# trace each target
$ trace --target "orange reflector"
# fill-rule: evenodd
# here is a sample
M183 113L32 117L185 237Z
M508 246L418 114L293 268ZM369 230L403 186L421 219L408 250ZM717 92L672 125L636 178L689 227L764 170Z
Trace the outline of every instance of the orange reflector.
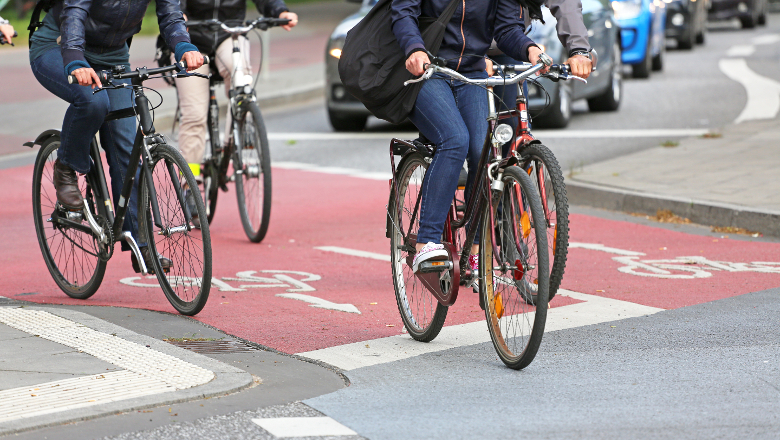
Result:
M534 279L534 281L533 281L535 285L538 285L538 279Z
M441 266L445 265L445 262L439 261L435 262L432 262L431 265L434 266Z
M501 295L497 293L494 297L494 309L498 319L501 319L503 315L504 311L504 309Z
M521 217L521 224L522 228L523 236L524 239L528 237L531 231L530 219L527 212L524 212Z
M553 252L555 253L556 249L557 239L557 224L554 230Z
M532 169L530 166L527 170L527 174L530 176L532 173Z
M456 189L461 190L465 190L465 186L458 186L458 188Z

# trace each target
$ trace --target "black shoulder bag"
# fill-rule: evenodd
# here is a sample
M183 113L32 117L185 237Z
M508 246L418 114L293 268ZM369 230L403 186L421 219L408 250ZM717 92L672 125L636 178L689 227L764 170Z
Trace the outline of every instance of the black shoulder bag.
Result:
M391 8L392 0L380 0L358 24L348 32L338 67L340 77L347 91L360 101L377 117L396 124L404 121L413 108L418 93L423 84L422 82L404 86L404 82L415 77L405 68L406 56L392 30ZM452 0L436 20L424 17L419 18L421 33L426 49L433 55L437 54L443 39L445 28L460 3L458 0Z

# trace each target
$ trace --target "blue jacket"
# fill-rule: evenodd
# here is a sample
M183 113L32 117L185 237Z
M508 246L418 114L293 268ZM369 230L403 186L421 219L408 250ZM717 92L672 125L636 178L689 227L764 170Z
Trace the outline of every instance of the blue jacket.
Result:
M61 49L64 65L68 66L71 62L78 61L85 63L84 50L99 54L117 50L123 47L128 39L141 30L141 24L150 0L63 0L55 3L50 12L59 26L61 34ZM179 42L189 43L190 39L185 26L178 0L156 0L156 9L160 31L170 48L175 48Z
M462 4L458 7L446 28L444 37L438 56L447 60L448 67L462 72L484 70L485 66L484 57L494 39L501 50L512 58L528 61L528 48L534 44L532 40L524 34L524 24L519 0L461 0ZM418 17L423 16L437 18L451 0L393 0L392 5L393 32L408 57L412 52L425 49L418 25Z

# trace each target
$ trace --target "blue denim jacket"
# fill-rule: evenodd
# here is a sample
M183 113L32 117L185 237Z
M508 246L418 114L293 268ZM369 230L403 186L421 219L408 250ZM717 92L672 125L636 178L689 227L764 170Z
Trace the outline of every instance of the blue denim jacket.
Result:
M141 30L141 24L150 0L64 0L55 4L50 11L59 26L61 34L61 49L63 60L65 66L74 61L86 62L84 56L85 49L97 54L118 50L123 47L128 39ZM180 42L190 42L178 0L155 0L160 31L169 46L173 48Z
M535 43L524 34L524 23L521 17L521 6L517 0L461 0L462 4L457 9L446 27L445 34L438 56L448 60L448 67L465 72L485 69L484 57L494 39L501 50L513 58L528 61L528 48ZM392 5L393 31L407 57L413 52L425 49L418 25L418 17L423 16L436 18L446 8L450 0L393 0Z

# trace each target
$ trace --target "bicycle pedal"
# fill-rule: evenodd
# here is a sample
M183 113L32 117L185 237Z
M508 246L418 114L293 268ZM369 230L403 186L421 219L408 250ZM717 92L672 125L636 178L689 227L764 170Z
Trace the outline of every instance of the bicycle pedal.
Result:
M418 273L429 273L442 272L453 269L453 263L450 261L426 261L419 264Z

